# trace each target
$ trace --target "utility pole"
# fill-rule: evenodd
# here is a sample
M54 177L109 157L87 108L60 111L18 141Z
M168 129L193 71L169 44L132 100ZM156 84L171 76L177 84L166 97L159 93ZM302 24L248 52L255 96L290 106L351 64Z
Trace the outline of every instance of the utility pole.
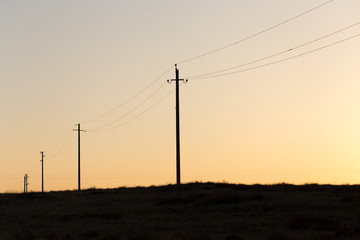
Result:
M73 131L77 131L78 133L78 188L79 192L81 190L80 179L80 133L81 131L86 132L85 130L81 130L80 127L80 122L79 124L75 124L75 126L78 126L78 129L73 129Z
M24 193L27 193L28 189L27 191L28 188L26 187L29 185L28 180L28 174L25 174L24 177Z
M43 151L39 152L41 153L41 158L40 162L42 163L42 194L44 191L44 159L45 155L44 155Z
M179 71L177 68L177 64L175 64L175 71L176 79L174 79L168 80L168 83L170 83L175 80L176 86L176 132L176 175L177 185L179 185L181 184L180 173L180 114L179 109L180 111L179 102L179 81L183 81L185 83L189 80L185 79L179 79Z

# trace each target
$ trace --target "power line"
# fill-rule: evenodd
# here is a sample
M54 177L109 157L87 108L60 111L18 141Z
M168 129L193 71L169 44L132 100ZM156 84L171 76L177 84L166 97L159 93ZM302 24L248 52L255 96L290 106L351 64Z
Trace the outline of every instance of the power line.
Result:
M356 26L360 24L360 21L353 24L339 30L335 31L331 33L305 43L299 45L288 49L289 50L281 51L279 52L262 58L248 62L243 64L228 68L204 74L196 75L188 77L186 78L192 78L190 79L211 75L218 73L227 71L242 67L256 63L265 60L281 55L305 46L321 40L341 32Z
M52 150L57 148L59 145L65 141L66 142L70 135L71 137L72 133L73 132L68 132L68 134L63 137L59 142L52 147L51 148L47 148L48 151L52 151Z
M68 148L74 144L75 144L76 140L75 140L70 144L68 146L69 140L70 142L72 135L72 131L70 135L69 133L63 140L64 142L60 148L53 154L48 156L46 161L48 161L61 154L65 152Z
M58 152L58 153L51 156L45 161L48 161L54 159L55 157L64 153L67 151L68 151L68 150L71 146L75 145L75 144L77 140L75 138L70 144L65 147L67 148L65 148L61 151Z
M297 55L286 58L261 65L245 69L237 71L221 74L208 76L195 78L188 78L192 80L197 80L211 78L219 77L248 71L253 70L264 67L276 64L276 63L280 63L288 60L303 56L317 51L333 46L360 36L360 34L357 34L342 40L323 46Z
M181 64L184 63L203 57L211 54L225 49L245 41L255 37L271 30L287 23L302 16L315 10L328 4L335 0L330 0L317 6L299 14L295 16L277 24L263 30L254 34L239 40L235 42L222 47L216 49L197 56L178 62L177 64Z
M102 126L93 129L87 130L89 131L93 131L93 132L100 129L105 128L119 121L128 115L133 112L146 102L152 97L161 89L165 86L166 82L165 82L145 99L129 111L122 115L122 116L111 122Z
M150 83L137 93L119 105L111 110L100 115L92 119L85 121L81 122L81 124L88 123L92 122L106 116L122 107L126 104L128 103L137 97L146 90L150 87L156 82L159 80L174 67L172 66L168 69L162 74L153 81Z
M147 89L151 86L168 72L174 67L172 66L152 82L149 84L139 92L117 107L106 113L99 116L95 119L95 118L85 122L90 122L105 116L118 109L138 96ZM69 146L71 146L77 141L75 141L71 144L67 146L67 144L71 138L71 133L67 135L52 148L54 148L61 144L63 142L64 142L57 152L49 156L48 159L49 160L60 154L61 154L67 150ZM110 125L120 120L126 116L134 111L147 101L153 96L163 87L167 84L163 83L162 85L151 94L143 101L134 108L116 120L110 123L98 128L91 130L93 131L97 129L100 129ZM127 121L126 123L138 117L156 105L153 105L153 106L145 111L144 111L133 118ZM164 99L163 97L161 101ZM160 100L159 102L156 103L160 103Z
M122 107L137 97L154 84L173 68L173 66L169 68L163 73L153 81L150 83L137 93L116 107L111 110L96 117L92 119L82 122L83 123L87 123L92 122L106 116ZM63 153L67 150L69 146L73 145L76 141L76 139L74 142L67 146L67 144L70 140L72 135L72 132L70 132L53 147L51 148L53 149L57 148L60 144L62 144L60 148L53 154L48 156L47 161ZM135 109L129 112L129 113L135 110Z
M87 131L90 132L103 132L107 131L112 130L119 127L124 125L132 121L149 111L159 104L169 96L176 90L174 89L173 89L158 101L156 102L148 108L132 118L122 123L117 125L110 128L105 129L101 130L97 130Z

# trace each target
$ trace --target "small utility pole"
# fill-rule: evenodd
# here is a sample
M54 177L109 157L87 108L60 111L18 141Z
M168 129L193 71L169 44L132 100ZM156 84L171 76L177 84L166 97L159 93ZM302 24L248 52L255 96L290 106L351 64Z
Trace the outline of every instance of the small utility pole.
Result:
M25 174L24 177L24 193L27 193L28 189L27 186L29 185L28 180L28 174Z
M26 193L26 175L25 173L24 180L24 193Z
M179 79L179 71L177 68L177 64L175 64L175 71L176 79L174 79L168 80L168 83L172 83L170 82L175 81L176 85L176 173L177 185L179 185L181 184L180 173L180 115L179 108L180 110L179 103L179 81L183 81L185 83L189 80L185 79Z
M78 126L78 129L73 129L73 131L77 131L78 133L78 188L79 192L81 190L80 179L80 133L81 131L86 132L85 130L81 130L80 127L80 122L79 124L75 124L75 126Z
M44 155L43 151L39 152L41 153L41 158L40 162L42 163L42 194L44 191L44 159L45 155Z

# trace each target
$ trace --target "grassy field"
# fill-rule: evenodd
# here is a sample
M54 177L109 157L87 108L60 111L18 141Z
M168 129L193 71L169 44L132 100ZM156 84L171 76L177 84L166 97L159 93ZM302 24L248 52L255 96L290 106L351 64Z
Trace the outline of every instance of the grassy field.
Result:
M337 186L329 185L290 185L286 184L268 185L241 185L206 183L192 183L183 185L179 188L173 185L147 188L90 189L79 192L75 191L19 194L0 194L0 239L49 239L127 239L131 240L144 239L222 239L226 240L255 239L275 240L296 239L316 239L320 240L337 239L360 239L360 186L346 185Z

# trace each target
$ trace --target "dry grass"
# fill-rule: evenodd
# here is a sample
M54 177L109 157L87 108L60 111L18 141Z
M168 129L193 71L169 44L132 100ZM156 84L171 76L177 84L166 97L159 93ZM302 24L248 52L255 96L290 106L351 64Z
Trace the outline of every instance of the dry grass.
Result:
M175 186L124 188L103 190L95 188L79 192L74 191L20 194L0 194L0 239L39 239L50 240L73 239L121 239L128 240L149 239L207 240L218 239L230 240L261 239L269 240L312 239L321 240L330 239L360 239L360 186L336 186L311 184L298 186L286 184L266 185L241 185L206 183L193 183L182 185L179 189Z

